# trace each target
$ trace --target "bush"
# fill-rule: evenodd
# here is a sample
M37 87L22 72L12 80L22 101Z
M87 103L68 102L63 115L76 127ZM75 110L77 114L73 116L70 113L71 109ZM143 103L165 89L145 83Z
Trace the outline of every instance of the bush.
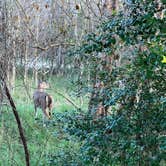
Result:
M166 25L166 18L154 17L159 11L159 7L155 1L136 1L130 6L130 16L126 17L121 13L115 16L108 21L103 23L99 28L96 33L89 34L77 52L80 56L81 61L89 64L92 85L97 81L102 82L102 86L97 87L93 86L89 88L96 92L91 103L95 105L102 103L105 108L116 106L111 111L111 115L101 118L95 120L93 116L86 114L81 116L75 113L71 114L65 114L60 120L66 132L77 137L81 143L81 147L79 152L80 162L84 165L94 165L98 166L109 165L139 165L143 166L152 165L157 166L166 162L164 156L166 144L165 140L166 114L165 112L166 108L166 66L162 61L162 57L166 56L165 51L165 32L162 25ZM130 63L118 67L114 65L115 56L119 43L125 48L132 47L133 55ZM124 87L117 86L117 82L125 79ZM105 55L102 60L101 54ZM120 105L119 109L116 105ZM111 56L111 63L109 60Z

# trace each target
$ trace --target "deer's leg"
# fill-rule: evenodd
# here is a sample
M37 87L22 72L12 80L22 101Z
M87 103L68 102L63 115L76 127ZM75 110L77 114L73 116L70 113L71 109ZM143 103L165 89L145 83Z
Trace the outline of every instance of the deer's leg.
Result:
M46 126L46 123L47 119L51 118L50 117L49 112L48 114L47 108L42 110L43 112L43 126Z
M52 117L52 108L49 107L49 112L48 110L49 117Z
M46 125L46 115L44 113L44 109L43 111L43 115L42 113L43 117L43 127L47 126Z
M48 113L47 108L45 108L44 110L43 108L43 113L45 116L45 117L49 119L50 118L49 111Z
M38 115L37 106L35 104L35 113L34 111L35 116L35 120L36 120Z

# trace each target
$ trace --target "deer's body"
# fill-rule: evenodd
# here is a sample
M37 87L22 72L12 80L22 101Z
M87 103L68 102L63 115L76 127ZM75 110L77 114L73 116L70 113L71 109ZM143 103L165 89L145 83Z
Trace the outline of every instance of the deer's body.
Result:
M51 115L51 113L53 105L53 100L51 96L42 89L38 88L39 89L35 91L33 95L34 106L35 110L35 118L37 118L37 108L40 108L42 110L43 116L43 126L45 123L46 119L50 119Z

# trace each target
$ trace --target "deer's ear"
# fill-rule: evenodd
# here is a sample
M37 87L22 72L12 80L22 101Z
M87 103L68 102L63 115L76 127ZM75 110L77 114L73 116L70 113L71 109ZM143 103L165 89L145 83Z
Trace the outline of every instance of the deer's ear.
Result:
M39 78L38 83L39 84L43 83L42 82Z
M50 87L49 83L46 83L46 87L49 88Z
M49 88L49 83L46 81L44 81L44 86L45 88Z
M38 80L38 85L39 87L42 83L42 81L40 80Z
M45 82L43 82L43 88L45 89L49 88L49 83Z

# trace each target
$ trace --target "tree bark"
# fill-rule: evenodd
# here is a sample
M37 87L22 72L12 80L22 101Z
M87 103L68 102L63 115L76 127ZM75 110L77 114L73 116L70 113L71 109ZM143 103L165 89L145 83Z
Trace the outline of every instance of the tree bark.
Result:
M29 42L27 38L27 41L25 43L25 50L24 63L24 83L26 84L28 80L28 69L27 64L28 58L28 54Z
M34 76L35 84L37 87L38 83L38 75L37 62L38 54L38 50L36 47L35 52L35 67ZM36 40L38 44L39 34L39 28L40 14L40 10L36 11L37 14L36 15Z
M14 40L13 45L13 55L14 59L13 57L11 64L12 64L12 72L11 85L12 90L14 90L15 83L16 73L16 66L15 62L16 54L16 44Z

